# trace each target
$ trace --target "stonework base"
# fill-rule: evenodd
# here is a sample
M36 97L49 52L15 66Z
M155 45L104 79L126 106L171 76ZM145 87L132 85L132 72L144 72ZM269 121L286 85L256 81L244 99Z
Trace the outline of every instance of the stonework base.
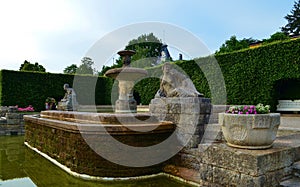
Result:
M176 126L178 140L186 147L196 148L202 139L205 129L210 117L211 107L210 99L201 97L174 97L172 98L156 98L152 100L149 106L149 110L152 115L156 116L159 120L164 121L172 121Z
M123 147L116 147L111 137L124 144L133 147L147 147L158 144L168 138L174 131L174 125L170 122L161 122L159 123L146 114L127 114L72 112L54 111L42 111L41 117L29 116L24 116L26 129L25 140L28 145L36 149L52 158L68 168L72 171L77 173L100 177L130 177L147 175L160 173L163 166L167 161L159 163L155 165L137 167L121 165L112 161L107 160L107 157L112 160L119 160L125 162L125 160L137 160L142 162L151 159L155 159L161 155L165 155L171 151L172 147L167 147L163 149L157 149L151 154L145 154L138 157L138 151L134 154ZM148 123L141 123L147 118ZM99 153L103 153L106 157L102 157ZM136 124L139 120L140 124Z
M245 186L254 187L275 186L279 186L280 182L292 174L292 167L293 163L300 160L300 134L295 135L285 136L276 139L272 148L265 150L248 150L229 147L224 143L216 143L209 145L200 144L198 148L182 150L175 158L173 158L172 164L164 167L164 171L170 174L178 176L188 180L196 182L201 185L210 186Z
M0 135L24 135L25 133L24 122L23 118L23 114L19 113L7 113L3 116L5 116L5 118L1 118L0 121Z

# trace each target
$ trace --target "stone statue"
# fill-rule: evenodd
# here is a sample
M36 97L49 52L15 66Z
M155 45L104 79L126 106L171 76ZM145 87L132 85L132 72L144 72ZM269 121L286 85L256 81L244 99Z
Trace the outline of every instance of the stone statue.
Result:
M163 74L160 85L160 88L157 93L155 97L157 98L164 97L203 97L203 94L199 93L190 79L185 75L174 68L171 67L173 66L169 63L165 63L162 69L163 70Z
M78 103L77 102L76 98L76 94L73 88L70 88L69 84L64 84L64 86L63 87L66 92L64 98L59 102L58 109L61 110L66 110L70 111L73 110L77 110Z

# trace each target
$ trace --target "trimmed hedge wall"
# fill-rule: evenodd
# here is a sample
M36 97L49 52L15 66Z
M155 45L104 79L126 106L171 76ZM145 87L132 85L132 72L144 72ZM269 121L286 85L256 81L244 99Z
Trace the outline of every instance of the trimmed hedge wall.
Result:
M284 41L271 44L257 48L244 50L236 52L224 54L220 54L214 57L208 57L187 61L178 61L174 63L188 74L199 92L203 93L207 98L212 96L208 82L206 77L221 76L218 72L212 71L213 65L210 61L215 58L219 64L224 77L227 94L227 104L258 104L256 103L270 104L273 111L276 110L277 99L300 99L300 95L299 88L296 89L292 88L300 85L300 39ZM25 72L2 70L0 73L0 91L1 95L0 100L0 105L17 105L24 107L30 104L34 106L38 111L44 109L44 102L47 97L53 97L58 101L64 96L63 83L73 84L74 79L74 75L42 73ZM75 84L74 88L77 94L79 104L111 104L111 97L116 99L117 88L112 88L113 80L105 77L83 76L76 76L75 80L81 84ZM159 88L160 77L162 74L161 67L148 68L149 77L138 82L135 86L135 94L139 96L142 104L148 104L154 98L155 94ZM216 98L212 98L213 104L224 104L219 101L217 97L223 91L221 82L209 82L214 85L214 93L217 92ZM205 69L208 74L204 74L201 69Z
M225 80L227 95L227 104L258 104L256 103L270 104L273 111L276 110L277 100L283 97L287 98L291 97L300 99L300 92L288 92L293 95L286 95L282 96L282 91L286 82L292 81L300 82L300 39L292 40L279 42L253 49L249 49L231 53L215 55L215 57L218 62ZM190 77L197 89L207 97L211 96L207 80L201 70L197 67L195 63L208 67L210 61L212 57L206 57L188 61L175 62L175 64L182 68ZM159 89L159 79L154 79L152 78L143 80L135 87L137 91L142 99L143 104L148 104L155 94L155 90ZM162 68L157 68L149 69L149 74L152 75L157 73ZM214 104L219 104L217 98ZM296 86L300 84L289 84ZM219 76L217 73L215 76Z
M255 104L259 103L270 104L273 111L276 110L277 101L280 97L277 88L278 81L285 80L300 79L300 40L285 41L253 49L246 50L238 52L216 56L217 59L221 67L225 80L228 98L227 99L228 104ZM300 98L300 93L298 93L298 98Z
M45 109L45 101L47 97L52 97L59 101L64 97L65 91L63 90L63 86L66 82L72 87L74 79L74 75L45 73L29 72L2 70L0 73L0 106L12 106L17 105L20 107L25 107L32 104L36 111L40 111ZM113 81L110 79L104 77L82 76L76 76L76 81L80 82L80 85L85 85L86 87L80 86L74 88L77 95L78 102L81 104L91 104L91 102L95 102L97 104L110 104L110 94ZM87 87L92 88L96 88L94 93L86 92ZM94 99L88 99L92 94Z

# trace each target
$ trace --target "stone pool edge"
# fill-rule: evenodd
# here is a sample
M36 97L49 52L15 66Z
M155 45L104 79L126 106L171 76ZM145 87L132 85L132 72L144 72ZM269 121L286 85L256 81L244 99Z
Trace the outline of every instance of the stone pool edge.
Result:
M199 186L199 184L182 178L169 174L162 172L155 174L141 176L135 177L101 177L93 176L85 174L81 174L73 171L71 169L55 160L45 153L35 148L28 144L29 143L25 141L24 144L26 146L30 149L34 151L43 157L48 160L52 163L57 166L61 169L66 172L70 175L84 180L104 181L125 181L132 180L147 179L160 176L165 176L172 179L188 184L194 186Z

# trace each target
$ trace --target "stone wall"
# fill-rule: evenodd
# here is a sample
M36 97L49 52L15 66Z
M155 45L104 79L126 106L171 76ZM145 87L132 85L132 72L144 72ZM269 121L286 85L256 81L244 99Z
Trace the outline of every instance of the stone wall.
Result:
M97 154L93 149L99 149L103 152L110 153L112 158L113 157L121 160L129 157L132 159L144 160L149 159L150 155L144 155L144 157L137 158L136 155L131 152L125 155L120 153L123 148L119 148L114 146L113 142L107 141L108 140L107 136L111 136L122 143L136 147L146 147L161 142L173 133L174 129L165 131L162 129L159 133L147 132L134 133L126 132L122 130L116 131L123 126L110 127L115 132L111 134L104 133L103 128L98 128L103 130L99 131L96 124L85 124L74 123L67 121L63 121L51 119L40 118L29 116L25 116L26 130L25 141L31 146L46 154L69 168L73 171L82 174L86 174L91 176L106 177L128 177L139 176L158 173L162 171L163 163L147 167L130 167L124 166L111 162ZM89 145L87 142L95 144L95 145ZM164 151L170 151L168 150L161 150ZM159 152L160 150L155 150Z
M176 128L177 132L176 133L179 140L186 147L195 148L200 143L204 133L205 129L210 117L211 108L210 99L206 98L198 97L175 97L173 98L156 98L151 101L149 108L150 113L157 117L160 121L171 121L176 124Z
M300 134L279 137L276 139L272 148L264 150L248 150L228 147L225 143L200 144L198 148L188 149L182 150L173 160L172 164L164 167L165 172L197 183L201 185L217 187L220 186L250 186L248 187L280 186L280 182L287 178L291 177L294 163L300 160Z
M224 113L227 109L228 111L229 105L212 105L211 115L210 118L209 123L212 124L217 124L218 122L218 114L220 113Z
M17 113L17 108L15 107L2 107L4 106L0 107L0 135L21 135L25 134L24 124L23 115L25 114Z
M251 150L232 148L227 146L222 136L221 129L218 123L218 113L224 112L229 106L212 106L210 120L207 121L208 110L201 110L203 106L199 103L204 100L186 99L169 99L154 99L149 106L151 112L158 116L161 119L174 121L177 126L179 137L183 134L188 134L193 131L192 137L203 137L206 141L192 141L180 151L177 155L173 157L169 165L167 165L162 169L166 173L180 177L186 180L194 182L202 186L211 186L215 187L230 186L247 186L252 187L275 186L279 186L281 181L291 176L293 163L300 160L300 135L293 135L282 137L278 137L272 148L264 150ZM197 118L195 113L198 113L199 117ZM203 128L196 128L198 126Z

